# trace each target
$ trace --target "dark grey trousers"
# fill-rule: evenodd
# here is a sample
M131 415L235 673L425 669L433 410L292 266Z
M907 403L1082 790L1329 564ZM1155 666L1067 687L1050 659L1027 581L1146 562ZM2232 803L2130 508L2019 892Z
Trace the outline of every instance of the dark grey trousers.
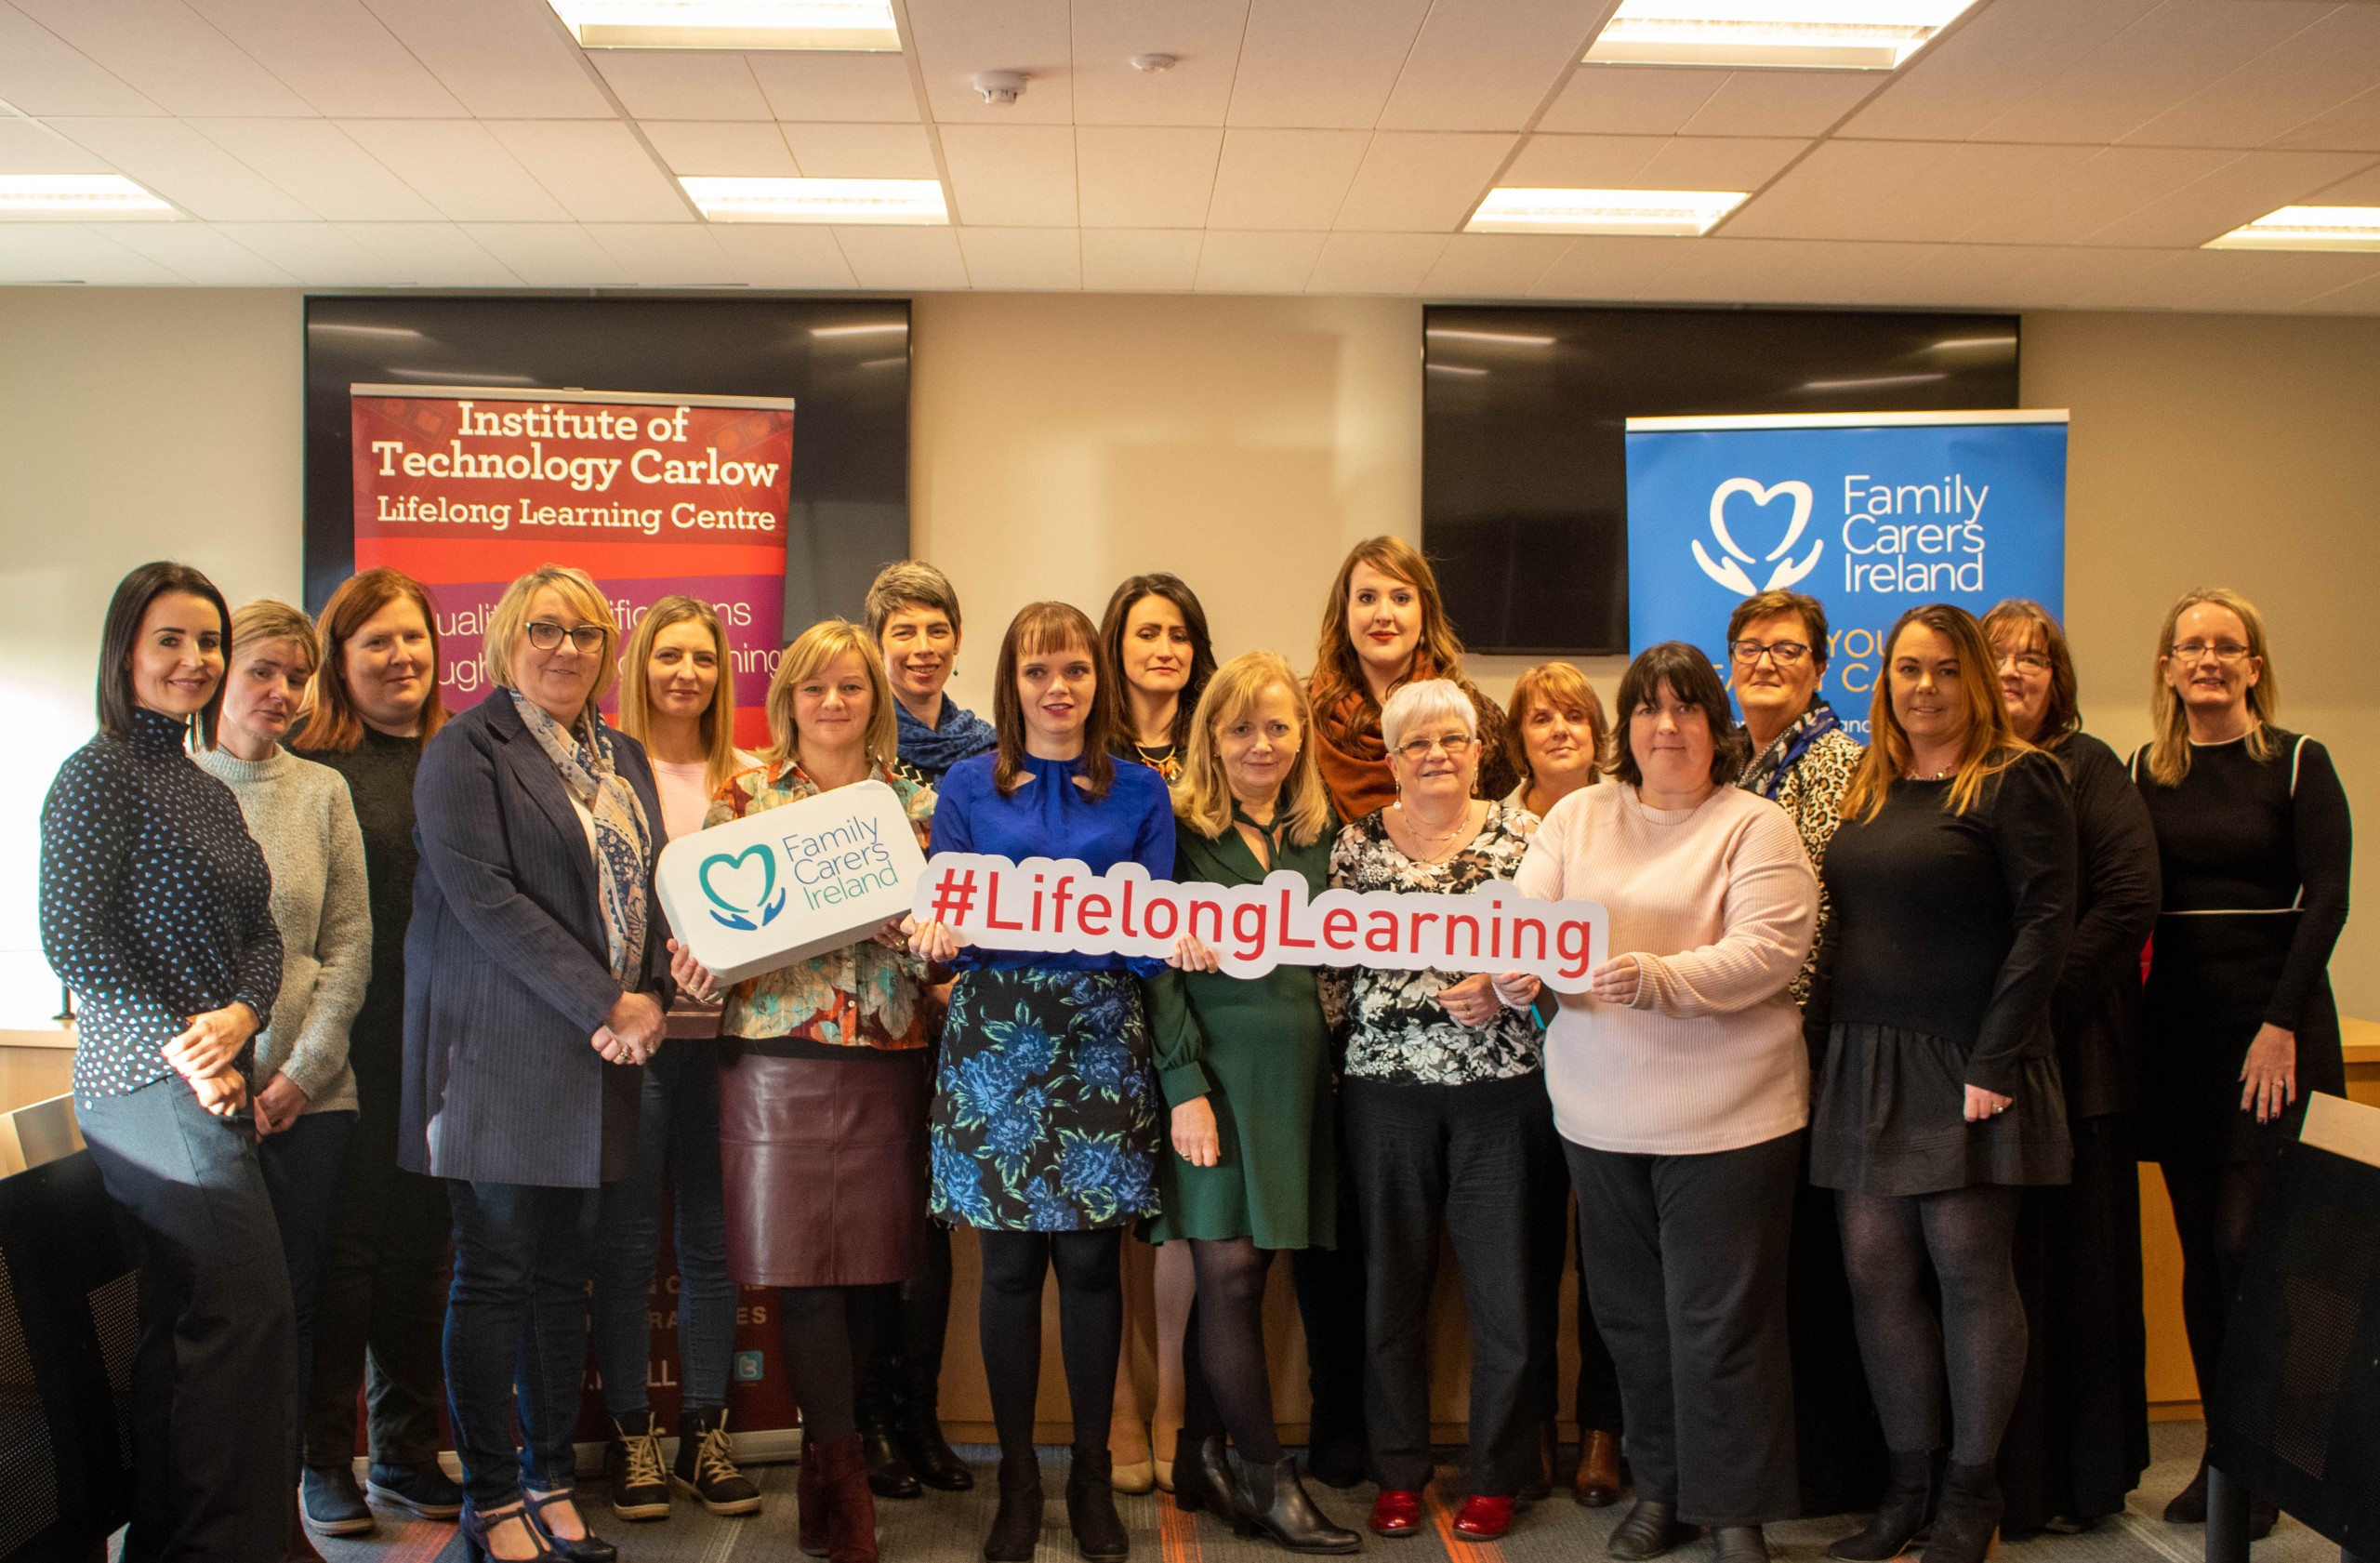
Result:
M1704 1526L1759 1524L1799 1514L1786 1281L1793 1201L1804 1134L1798 1132L1752 1146L1702 1155L1656 1156L1607 1152L1564 1143L1580 1204L1580 1237L1593 1310L1618 1369L1625 1416L1624 1446L1640 1496L1675 1503L1681 1519Z
M122 1220L139 1265L139 1341L132 1370L135 1510L123 1552L126 1563L164 1559L251 1563L283 1556L294 1501L289 1452L294 1404L295 1347L292 1299L277 1225L248 1125L212 1118L178 1076L79 1107L80 1129Z

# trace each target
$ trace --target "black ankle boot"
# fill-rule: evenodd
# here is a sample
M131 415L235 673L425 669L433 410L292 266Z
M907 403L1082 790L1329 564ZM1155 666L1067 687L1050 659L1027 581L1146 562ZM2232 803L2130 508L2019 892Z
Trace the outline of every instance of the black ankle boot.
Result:
M1884 1563L1902 1555L1933 1517L1933 1451L1889 1451L1888 1477L1878 1509L1864 1530L1830 1545L1829 1556L1849 1563Z
M1952 1462L1947 1465L1930 1537L1923 1553L1924 1563L1981 1563L1996 1546L1998 1525L2003 1507L1994 1463L1968 1465Z
M947 1443L938 1419L938 1365L905 1358L901 1378L900 1403L892 1427L893 1444L915 1478L928 1487L945 1491L970 1490L973 1485L972 1474Z
M1078 1447L1074 1451L1065 1490L1067 1516L1079 1556L1087 1563L1119 1563L1130 1555L1129 1535L1115 1507L1112 1482L1113 1467L1110 1453L1104 1448L1092 1450Z
M999 1496L998 1511L982 1551L989 1563L1031 1563L1042 1524L1043 1499L1038 1461L1029 1449L1020 1455L1003 1450L998 1477Z
M1238 1508L1248 1517L1252 1530L1266 1535L1289 1551L1316 1554L1346 1554L1361 1550L1360 1535L1331 1524L1315 1506L1301 1483L1295 1456L1286 1454L1270 1464L1243 1460L1236 1495Z
M1206 1435L1194 1441L1185 1437L1178 1440L1174 1472L1174 1504L1183 1512L1212 1512L1244 1536L1257 1534L1256 1528L1238 1502L1223 1435Z
M1606 1543L1607 1556L1620 1563L1640 1563L1660 1556L1675 1546L1684 1534L1676 1518L1674 1503L1640 1497L1611 1534Z
M1769 1563L1769 1554L1762 1527L1758 1525L1713 1527L1712 1532L1714 1542L1714 1563Z

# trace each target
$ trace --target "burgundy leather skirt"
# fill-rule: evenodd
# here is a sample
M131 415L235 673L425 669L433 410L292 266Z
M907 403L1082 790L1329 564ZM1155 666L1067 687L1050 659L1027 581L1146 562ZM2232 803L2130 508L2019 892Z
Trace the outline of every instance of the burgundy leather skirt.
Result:
M927 1203L926 1122L930 1083L924 1050L888 1052L854 1046L846 1057L787 1057L733 1051L723 1044L720 1073L721 1142L731 1273L740 1284L774 1286L856 1286L897 1282L913 1276L920 1263Z

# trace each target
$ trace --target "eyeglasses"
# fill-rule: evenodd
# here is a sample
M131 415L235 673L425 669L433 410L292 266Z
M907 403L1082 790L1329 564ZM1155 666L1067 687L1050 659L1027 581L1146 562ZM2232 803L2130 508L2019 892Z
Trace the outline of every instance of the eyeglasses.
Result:
M1414 738L1397 747L1397 752L1408 763L1419 763L1426 760L1434 749L1441 749L1451 759L1459 759L1469 751L1478 741L1474 737L1459 734L1440 738Z
M531 621L525 627L526 635L533 647L541 650L554 650L567 638L577 652L590 655L598 653L604 647L608 632L601 624L584 624L567 629L551 621Z
M2012 666L2020 672L2036 675L2050 670L2052 664L2048 655L2033 651L2019 651L1999 654L1994 660L1997 667L2005 668Z
M2248 647L2232 642L2205 642L2194 640L2175 644L2170 654L2174 659L2186 663L2194 663L2211 655L2220 664L2237 663L2251 655Z
M1797 665L1809 654L1810 648L1805 643L1794 642L1764 642L1746 640L1734 642L1730 649L1735 662L1748 669L1756 666L1764 655L1770 657L1774 665L1781 669Z

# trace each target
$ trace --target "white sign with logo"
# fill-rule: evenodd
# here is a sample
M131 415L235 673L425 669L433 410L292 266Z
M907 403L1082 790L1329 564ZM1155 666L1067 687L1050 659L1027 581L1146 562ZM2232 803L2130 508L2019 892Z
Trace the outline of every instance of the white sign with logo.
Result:
M654 880L674 934L724 986L853 943L908 910L913 887L925 869L925 859L895 791L882 782L869 779L676 839L661 854Z

